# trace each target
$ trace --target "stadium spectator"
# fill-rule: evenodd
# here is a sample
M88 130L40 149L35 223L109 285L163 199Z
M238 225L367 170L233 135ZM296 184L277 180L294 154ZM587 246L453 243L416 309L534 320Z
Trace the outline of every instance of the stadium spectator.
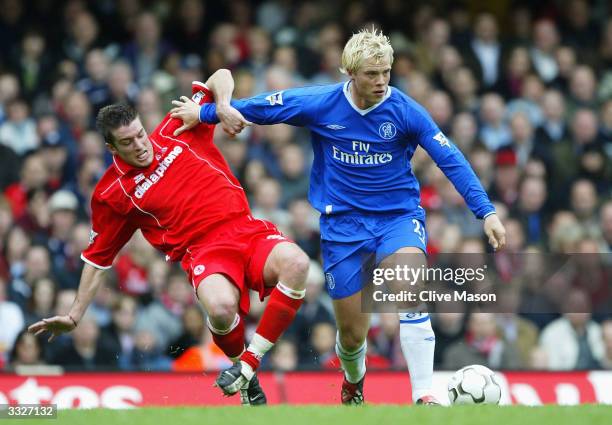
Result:
M573 70L571 75L569 89L569 111L570 115L579 108L597 109L598 104L596 96L597 83L595 75L591 67L584 65L578 65Z
M206 328L205 318L201 308L197 305L191 305L186 307L182 315L183 333L168 346L167 355L175 359L179 357L188 349L199 344L204 339Z
M15 268L12 273L13 278L9 285L9 295L10 299L17 303L22 309L26 309L28 301L32 295L32 287L35 281L49 276L51 271L51 262L48 250L44 246L38 245L34 245L27 248L22 262L17 266L22 269L19 273Z
M8 355L13 347L20 331L24 328L25 323L22 311L17 304L7 299L7 282L0 276L0 317L2 325L0 328L0 364L6 364L8 359Z
M303 305L296 315L295 319L288 331L297 341L310 341L312 330L318 323L333 323L332 309L330 304L331 302L325 294L323 290L324 280L323 270L315 261L311 261L308 276L306 282L306 294ZM304 343L298 346L298 354L301 363L320 364L317 360L313 358L313 347L309 344Z
M47 277L43 277L38 279L33 283L31 296L27 307L25 310L25 325L27 326L40 320L45 317L47 317L53 313L57 289L56 283L51 279Z
M95 115L104 106L109 103L110 97L109 85L108 83L110 68L110 59L103 49L92 49L87 53L85 61L85 75L83 79L78 80L75 87L86 95L93 108L92 113Z
M318 214L310 205L306 199L297 199L289 204L290 224L288 235L308 254L311 259L315 259L319 257L320 251L320 245L319 241L320 237L318 226ZM311 271L314 267L318 267L318 263L311 263Z
M17 335L10 357L9 367L14 370L24 366L30 367L45 364L44 360L42 356L43 352L40 340L35 336L24 329Z
M597 235L599 232L598 228L597 209L597 203L598 199L596 190L594 184L590 181L585 179L581 179L574 182L570 189L570 203L573 211L578 221L589 235Z
M172 365L172 370L177 371L215 371L222 370L230 366L232 363L214 342L210 331L206 325L201 331L197 343L185 349L174 361ZM201 329L198 324L201 319L197 319L195 323L191 324L189 328L194 328ZM188 332L194 332L194 329ZM182 337L181 341L185 341Z
M298 357L296 344L291 339L283 338L278 341L271 353L269 359L269 368L274 371L283 372L287 372L295 370L298 366Z
M65 17L68 31L68 37L65 41L62 47L64 56L77 64L79 68L84 66L87 53L93 48L100 47L101 42L99 36L100 29L97 21L94 15L85 10L81 10L74 13L66 13ZM67 7L65 12L70 12Z
M39 139L36 130L36 123L30 114L30 109L27 103L22 99L14 99L6 104L6 118L0 126L0 143L11 148L14 152L23 157L25 154L38 148L39 144Z
M112 351L112 347L108 345L104 339L99 339L100 330L93 316L87 315L81 319L78 327L72 335L72 340L70 344L54 353L51 363L60 365L64 367L68 370L93 371L91 370L116 368L118 364L116 353Z
M499 333L506 343L511 344L515 347L520 359L521 366L525 366L529 364L530 360L530 356L537 345L539 332L537 327L529 320L519 315L520 305L520 287L516 285L501 286L498 292L496 322Z
M104 345L108 347L116 355L119 368L129 371L132 367L132 354L135 344L135 325L138 305L136 299L126 295L120 295L112 308L112 320L101 332L100 338L104 341Z
M403 369L407 363L402 354L399 336L399 321L396 315L390 314L378 314L378 323L372 326L368 336L368 343L377 354L389 360L390 366L396 369Z
M134 346L128 361L127 370L150 371L170 371L172 364L172 360L163 353L165 351L155 338L155 336L152 332L143 329L137 332L134 339Z
M605 352L603 357L600 362L602 368L607 369L612 369L612 320L605 320L601 325L603 341L604 341Z
M602 230L603 242L602 252L608 253L612 252L612 200L607 200L602 206L600 212L600 225Z
M136 18L134 25L134 40L126 45L122 53L123 57L128 61L135 73L135 79L140 86L143 87L149 84L156 70L160 68L166 58L172 51L171 45L161 37L161 31L159 19L156 15L150 12L142 12Z
M309 355L300 354L299 358L301 359L300 366L308 369L320 367L336 357L335 349L336 337L336 329L333 323L325 321L323 322L314 323L310 330L310 337L308 343L308 347Z
M481 90L486 91L493 90L498 91L502 75L502 70L504 61L507 54L504 50L504 46L499 39L499 33L497 21L494 15L489 13L482 13L475 17L474 30L474 34L465 52L465 58L466 62L472 69L477 80L482 82Z
M519 97L522 92L523 85L527 76L529 75L533 68L529 54L529 50L523 46L517 46L510 51L508 59L507 59L503 85L501 91L506 98L510 98Z
M260 180L256 189L253 210L253 216L262 219L274 222L282 230L289 228L290 216L288 212L280 208L282 193L282 188L278 181L274 179L269 178Z
M540 344L547 354L549 361L549 370L580 370L598 367L598 362L603 358L604 348L600 325L591 320L591 305L586 293L577 289L569 291L563 306L566 313L560 318L552 322L543 329L540 336Z
M515 343L505 341L499 337L495 319L491 313L474 312L469 315L464 340L455 343L448 347L444 356L443 365L444 369L454 370L472 364L483 364L490 368L515 369L522 367L521 358L516 347Z
M495 171L494 180L490 190L491 199L495 201L499 201L504 204L507 208L512 209L517 201L519 192L519 184L521 173L517 163L516 153L510 148L504 148L497 151L494 159Z
M279 179L283 196L282 197L281 205L286 208L293 201L300 198L305 198L308 193L308 174L305 163L306 161L304 152L297 144L290 144L281 148L279 164L282 174L281 178Z
M510 144L512 139L511 133L505 119L506 107L503 99L500 95L491 92L484 95L481 102L480 109L481 128L479 134L479 138L490 151L495 151Z
M557 76L559 71L557 63L554 56L555 50L559 44L559 36L556 23L549 19L541 19L534 24L533 31L533 44L530 49L530 55L535 69L542 80L546 83L552 82Z
M512 212L513 217L520 217L520 223L525 232L525 242L528 244L543 244L545 237L545 223L549 220L546 216L547 183L542 179L535 177L527 177L521 183L519 190L519 195L516 207ZM520 248L514 252L520 252L521 246L512 248Z
M434 365L437 367L441 367L443 363L445 354L449 347L453 345L461 339L465 331L466 321L467 316L465 312L461 312L457 311L449 312L442 311L437 313L434 317L432 325L436 335L436 349L434 359Z
M43 34L36 30L30 30L26 31L22 37L20 47L14 52L14 56L11 59L11 67L19 79L22 94L27 100L31 101L48 86L53 70L53 60L47 47L47 42Z

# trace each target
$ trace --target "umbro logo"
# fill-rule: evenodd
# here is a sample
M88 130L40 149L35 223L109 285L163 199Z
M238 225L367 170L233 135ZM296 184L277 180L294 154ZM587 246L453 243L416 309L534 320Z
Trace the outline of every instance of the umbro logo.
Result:
M325 127L328 128L332 130L338 130L345 129L346 127L341 125L335 124L330 124Z
M286 238L284 236L280 235L269 235L265 238L269 240L275 239L278 240L285 240Z

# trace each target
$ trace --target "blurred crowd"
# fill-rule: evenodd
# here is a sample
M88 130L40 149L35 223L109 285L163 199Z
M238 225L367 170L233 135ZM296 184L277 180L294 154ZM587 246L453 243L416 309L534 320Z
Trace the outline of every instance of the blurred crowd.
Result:
M138 233L120 254L88 313L74 331L51 342L23 331L28 325L50 315L66 314L75 296L82 265L79 254L89 242L89 200L96 183L111 160L93 124L96 113L103 106L120 101L134 103L147 130L151 132L171 107L170 100L191 93L191 80L203 81L221 66L232 70L236 83L235 98L307 84L337 83L346 78L338 71L342 49L350 34L369 24L379 26L390 36L395 52L391 84L423 104L440 127L465 154L490 195L508 231L508 252L595 253L608 259L600 269L593 269L609 286L612 239L612 23L609 1L597 0L495 1L304 1L106 0L96 1L0 0L0 177L0 370L59 365L69 370L219 370L229 363L213 342L189 282L180 268L166 262ZM273 221L312 258L306 300L293 326L264 361L263 368L278 370L338 368L334 350L336 330L320 264L318 217L306 200L311 156L308 131L284 125L249 128L234 140L218 131L214 139L247 192L255 216ZM467 311L436 314L432 321L437 336L435 367L453 369L473 362L504 369L612 369L612 315L587 313L595 295L572 287L559 295L568 302L565 314L543 316ZM486 252L481 223L472 217L460 196L423 150L417 151L411 165L422 187L422 205L427 210L428 252ZM398 342L398 322L395 314L373 315L368 358L369 368L406 368ZM252 333L264 305L254 298L247 328Z

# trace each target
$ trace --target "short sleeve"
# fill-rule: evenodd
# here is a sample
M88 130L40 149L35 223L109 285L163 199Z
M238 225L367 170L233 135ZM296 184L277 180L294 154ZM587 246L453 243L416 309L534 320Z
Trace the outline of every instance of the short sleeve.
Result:
M106 269L110 268L115 257L120 250L129 240L137 228L130 220L130 215L122 215L115 211L106 203L98 199L94 196L91 203L92 213L92 228L90 233L89 246L81 255L82 260L95 267L101 269Z

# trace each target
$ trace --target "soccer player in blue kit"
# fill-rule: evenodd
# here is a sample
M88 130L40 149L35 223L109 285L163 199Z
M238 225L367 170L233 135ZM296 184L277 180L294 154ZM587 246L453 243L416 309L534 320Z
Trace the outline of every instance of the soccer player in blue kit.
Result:
M362 261L365 254L375 253L378 262L392 263L399 253L422 257L419 262L425 264L426 247L425 212L421 206L419 185L411 169L410 161L418 145L424 148L454 185L476 217L484 220L484 231L494 250L505 246L505 230L476 175L460 151L446 138L423 107L394 87L389 86L393 50L387 37L373 29L354 34L343 49L342 70L351 78L345 83L289 89L230 102L232 93L215 93L216 104L206 104L200 107L188 98L174 101L173 115L184 122L178 133L201 122L216 123L220 121L227 132L234 135L253 122L259 124L285 123L310 128L314 155L310 181L309 201L321 214L320 225L323 259L327 290L333 300L338 331L336 349L345 374L341 394L343 404L362 404L367 344L366 339L370 324L370 314L362 311ZM413 401L418 404L440 404L431 393L435 339L428 313L416 310L399 313L401 346L409 368Z

